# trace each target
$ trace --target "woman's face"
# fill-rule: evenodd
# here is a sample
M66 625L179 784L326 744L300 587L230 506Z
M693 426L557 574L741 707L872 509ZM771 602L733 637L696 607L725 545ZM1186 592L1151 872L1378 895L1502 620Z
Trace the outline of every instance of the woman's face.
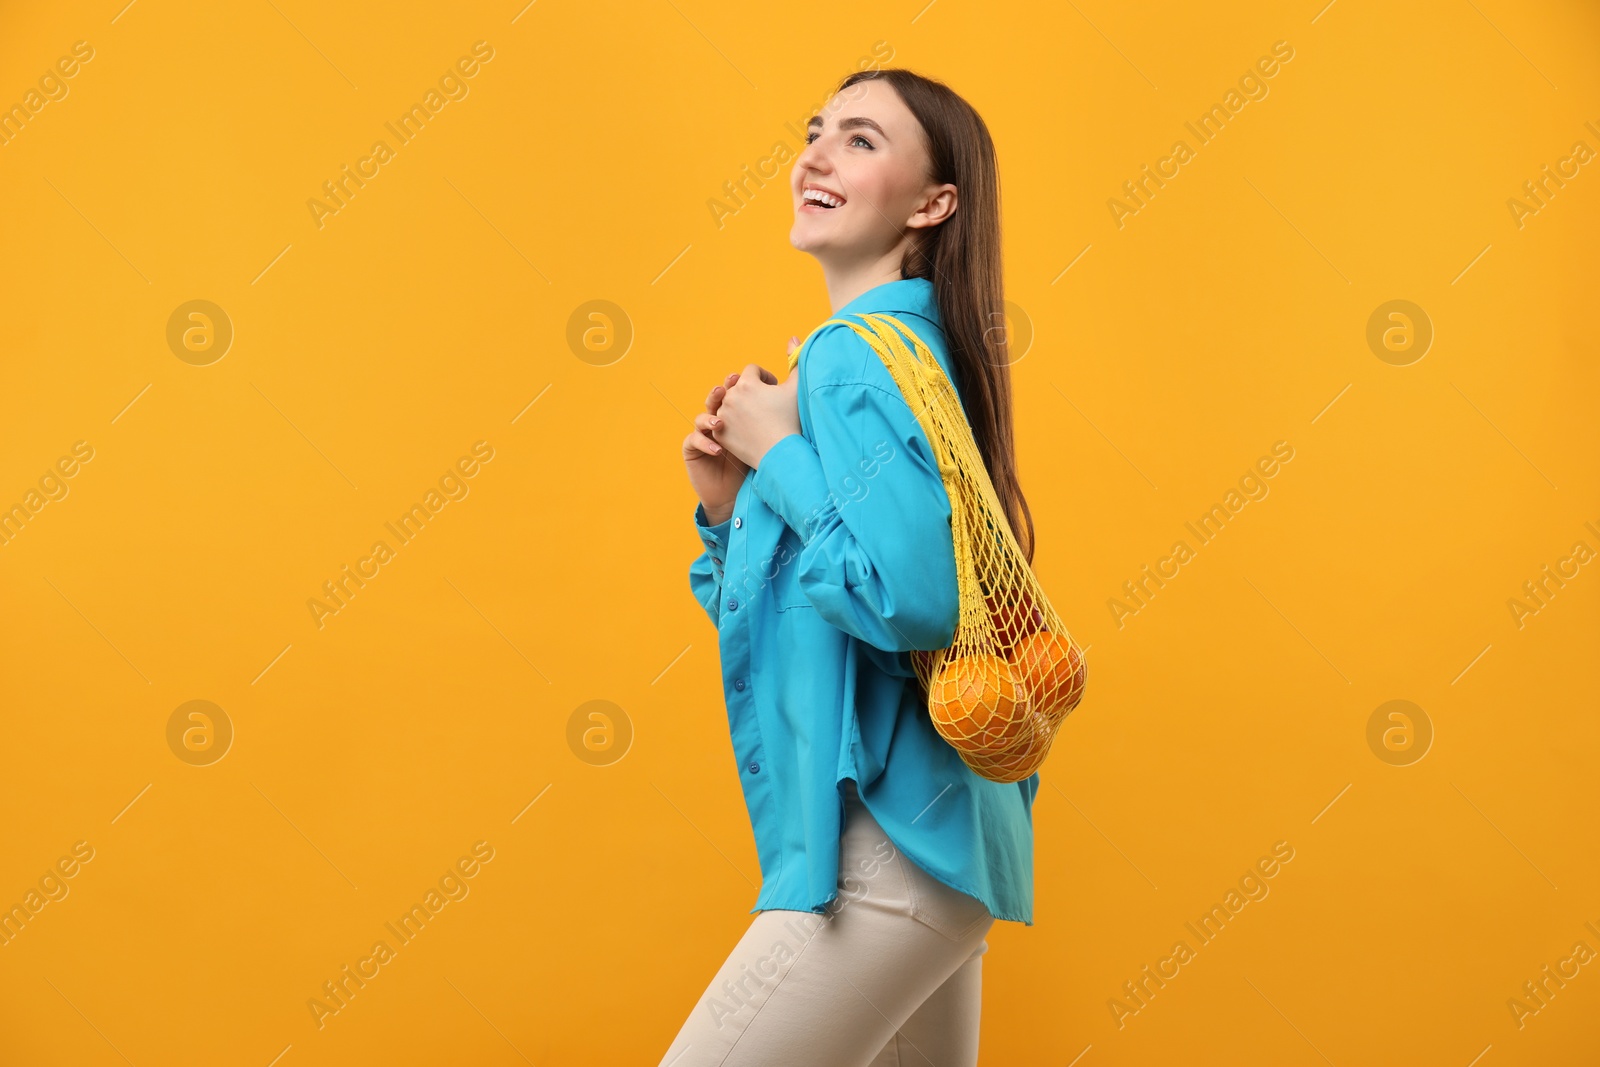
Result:
M831 264L846 264L879 261L891 255L907 240L907 230L938 224L956 209L956 186L929 181L930 166L922 128L898 94L887 82L869 79L854 84L834 96L809 125L806 146L797 158L790 176L796 216L790 235L793 246ZM815 189L830 195L834 207L821 206L807 195Z

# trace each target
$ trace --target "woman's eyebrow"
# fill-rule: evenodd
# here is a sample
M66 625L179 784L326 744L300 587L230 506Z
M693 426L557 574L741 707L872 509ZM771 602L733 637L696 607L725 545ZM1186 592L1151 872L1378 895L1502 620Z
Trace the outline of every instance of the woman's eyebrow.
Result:
M869 128L888 141L887 135L879 124L872 119L864 116L852 116L840 120L837 125L841 131L858 128ZM808 124L808 129L819 128L825 124L821 116L812 116Z

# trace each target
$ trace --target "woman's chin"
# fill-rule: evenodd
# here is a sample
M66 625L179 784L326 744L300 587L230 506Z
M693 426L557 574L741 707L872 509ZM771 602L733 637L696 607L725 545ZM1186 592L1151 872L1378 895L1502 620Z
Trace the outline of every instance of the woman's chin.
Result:
M793 247L798 250L819 257L827 251L828 243L809 230L803 221L798 220L791 230L790 240Z

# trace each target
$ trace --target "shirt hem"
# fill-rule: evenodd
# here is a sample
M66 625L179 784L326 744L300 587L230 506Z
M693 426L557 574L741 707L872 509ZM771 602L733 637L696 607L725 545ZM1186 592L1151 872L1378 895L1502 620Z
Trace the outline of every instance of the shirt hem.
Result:
M784 910L803 913L816 914L826 910L827 905L839 897L837 893L827 900L812 906L795 903L757 903L746 914L755 914L763 911ZM1020 923L1026 926L1034 925L1032 918L1024 915L998 914L991 910L989 912L995 920Z

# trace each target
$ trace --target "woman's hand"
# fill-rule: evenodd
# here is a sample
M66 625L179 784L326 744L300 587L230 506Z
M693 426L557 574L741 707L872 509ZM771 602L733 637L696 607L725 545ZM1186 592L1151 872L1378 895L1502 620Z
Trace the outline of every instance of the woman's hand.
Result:
M695 430L684 439L683 450L691 485L703 504L710 524L715 525L725 520L731 515L737 494L749 468L712 438L719 423L718 412L728 386L736 380L737 375L729 375L726 384L715 387L707 397L706 410L694 418Z
M740 487L750 468L722 438L725 430L721 409L726 396L742 377L740 373L728 374L724 383L713 388L706 399L706 410L694 419L695 430L684 439L683 450L691 484L704 506L711 524L716 525L730 516ZM751 363L744 371L755 370L750 380L777 388L777 376ZM790 402L794 415L793 432L799 432L798 406L792 395ZM800 338L792 336L787 347L790 355L800 343ZM791 373L792 382L785 383L791 395L797 384L797 375Z
M712 437L749 468L756 468L770 447L788 435L801 432L797 401L798 373L793 370L781 385L771 372L751 362L738 374L729 376L730 382L714 415Z

